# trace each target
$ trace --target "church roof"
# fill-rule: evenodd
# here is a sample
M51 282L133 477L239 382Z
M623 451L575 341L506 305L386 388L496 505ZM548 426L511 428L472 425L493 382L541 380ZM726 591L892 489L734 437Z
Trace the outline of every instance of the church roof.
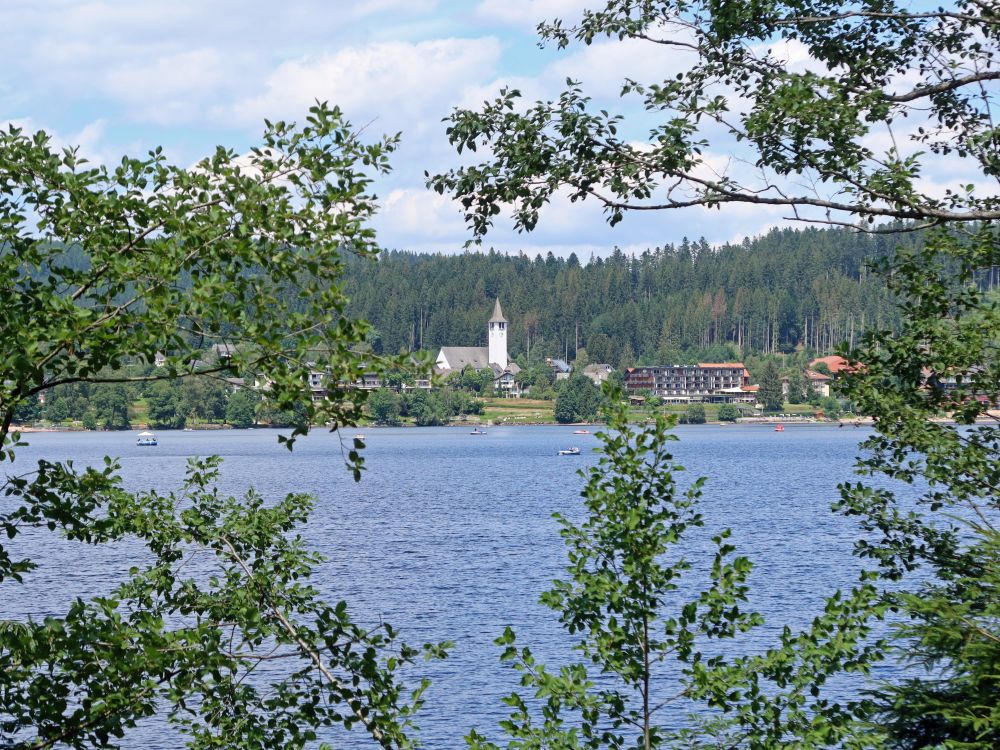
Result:
M461 370L468 366L478 370L490 368L488 347L442 347L440 352L439 359L444 358L452 370Z
M490 323L497 322L508 322L506 318L503 315L500 304L499 299L500 298L496 298L495 306L493 314L489 321Z

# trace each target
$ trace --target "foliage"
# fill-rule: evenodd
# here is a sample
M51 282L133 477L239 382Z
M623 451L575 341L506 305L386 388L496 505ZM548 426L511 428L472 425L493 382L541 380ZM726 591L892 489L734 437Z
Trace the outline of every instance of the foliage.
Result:
M360 261L348 262L344 281L351 315L370 320L381 331L377 351L393 352L423 348L436 354L438 346L481 344L495 295L499 295L510 322L508 341L510 354L523 368L544 364L544 357L578 358L577 346L585 348L590 360L620 368L637 364L679 364L742 359L748 351L772 352L801 345L830 354L841 339L857 343L866 322L892 328L898 317L882 279L868 271L869 260L884 256L892 246L884 237L863 235L839 229L777 229L744 242L710 246L705 240L670 242L633 256L619 250L582 264L551 255L534 257L485 252L454 255L386 252L375 265ZM910 241L918 244L922 237L915 233Z
M820 406L826 418L835 419L839 418L841 411L840 401L836 397L833 396L821 399Z
M492 369L486 368L478 371L470 367L466 367L461 372L453 374L449 377L447 382L450 387L460 389L465 389L478 394L487 395L492 393L494 382L494 375Z
M260 399L255 398L248 402L249 394L233 389L230 384L213 377L185 377L172 380L156 379L139 383L143 377L157 377L149 367L136 374L134 366L101 372L100 378L135 380L124 389L121 384L90 383L82 382L60 384L48 390L45 417L53 421L82 421L96 425L98 419L104 424L110 419L117 421L119 430L129 426L119 415L127 415L130 409L137 406L140 398L144 399L149 425L158 429L179 429L190 423L235 423L229 418L231 402L233 413L239 414L241 427L254 424L256 406ZM14 424L22 422L15 414Z
M484 151L482 159L428 180L438 192L450 191L460 200L475 238L483 237L501 211L509 210L517 230L532 230L543 207L560 191L573 200L596 200L613 226L629 211L743 203L790 208L796 217L869 226L876 218L933 223L1000 220L1000 210L991 194L972 184L938 193L919 180L934 164L947 164L950 173L1000 173L996 131L989 113L998 43L995 6L980 0L957 0L949 6L923 11L893 0L841 5L812 0L722 4L705 0L609 0L572 23L557 20L539 25L541 39L560 48L617 39L674 53L678 63L667 80L625 80L620 95L644 107L650 117L637 129L611 108L594 104L575 80L554 100L524 104L519 90L506 88L479 110L455 110L447 135L458 151ZM746 148L745 161L758 168L715 170L706 155ZM793 49L803 64L788 64ZM896 129L908 119L914 124L898 133Z
M301 398L309 370L320 369L331 383L352 382L377 363L347 353L344 347L364 342L368 325L342 317L346 301L336 283L343 267L344 249L366 257L374 252L373 232L365 223L374 211L374 199L366 190L374 172L384 172L394 141L363 145L351 133L337 110L317 105L302 128L281 122L269 126L259 147L243 157L222 148L190 170L169 165L159 149L142 159L127 158L113 168L88 165L73 149L54 150L47 135L28 136L15 126L0 134L0 248L4 338L22 345L0 358L0 427L9 428L12 408L60 384L105 382L109 385L236 371L269 384L265 399L283 410L302 402L305 410L295 418L293 438L313 423L343 424L355 419L363 394L343 392L336 398L306 403ZM228 361L202 362L198 355L208 341L235 341L247 336ZM151 365L158 351L168 355L161 373L147 375L107 375L132 361Z
M158 429L165 428L183 428L187 419L182 410L178 410L178 402L180 397L178 384L165 381L158 381L153 383L147 388L145 396L147 408L147 414L150 426Z
M445 424L449 416L439 394L433 391L415 390L405 394L402 400L403 409L402 414L411 418L417 426L433 426Z
M231 393L226 404L225 421L234 428L243 429L256 425L256 410L260 400L258 396L245 388L240 388Z
M788 389L787 402L791 404L801 404L808 400L807 395L808 387L806 383L806 379L802 370L796 367L792 371L789 377L788 384Z
M346 300L338 285L345 252L368 256L376 250L369 222L376 203L368 191L373 175L385 171L394 140L364 145L336 109L317 104L302 127L282 122L268 124L262 143L244 156L220 149L190 170L169 165L160 150L107 167L88 165L74 149L54 150L46 134L27 135L13 125L0 135L0 339L18 344L0 351L0 437L3 460L13 462L21 437L10 429L15 415L47 393L69 413L70 399L90 401L93 422L112 429L127 425L128 407L141 385L187 378L181 386L150 385L150 394L165 416L168 402L187 388L200 400L173 414L219 417L218 388L191 379L239 373L266 384L260 391L264 410L285 415L293 429L288 444L316 421L336 428L358 419L363 392L334 388L382 365L382 360L358 354L369 327L344 316ZM0 510L0 585L33 587L35 563L14 553L21 534L57 533L78 544L139 543L147 553L127 577L40 620L0 622L0 736L11 747L113 747L141 719L157 712L181 727L189 747L304 747L329 725L356 726L378 746L408 748L410 719L421 697L404 691L398 671L418 653L398 643L389 625L363 626L352 622L345 604L324 604L307 581L318 559L292 533L304 522L312 501L300 494L272 504L252 492L240 500L221 496L213 487L217 461L192 464L184 490L175 495L125 493L111 459L100 469L44 461L5 472ZM215 576L192 577L183 567L191 554L213 555L219 567ZM198 353L212 341L238 342L230 360L202 361ZM267 683L254 668L270 658L288 659L289 671ZM318 369L329 384L327 399L312 400L306 377ZM347 457L357 478L363 466L356 444ZM157 351L167 354L164 368L150 368Z
M922 252L904 253L882 270L900 299L906 325L898 338L873 330L852 357L864 365L846 378L843 388L860 409L874 418L876 433L861 446L867 450L858 467L864 475L880 475L905 483L920 492L916 503L902 501L891 488L847 484L842 487L841 511L858 518L867 534L858 544L858 553L878 564L887 578L898 581L888 592L889 601L905 615L896 634L905 645L898 654L911 666L911 677L899 684L885 686L876 694L892 748L934 747L981 749L1000 747L1000 538L996 529L1000 523L1000 431L994 419L978 421L1000 398L1000 305L973 282L976 270L1000 263L1000 246L995 227L985 225L969 232L939 232ZM952 413L958 424L944 424L934 419L943 412ZM911 583L908 575L921 572Z
M376 424L395 425L400 424L401 400L394 391L383 388L377 390L369 397L367 405L372 419Z
M721 421L735 422L741 415L740 410L732 404L722 404L719 409L718 414L718 419Z
M447 388L433 390L415 389L404 392L401 396L388 393L380 397L382 405L398 403L400 407L397 417L401 415L413 419L417 426L433 426L446 424L451 418L470 414L481 415L483 411L483 402L470 396L467 392ZM392 407L388 407L390 412L391 417Z
M3 631L4 647L0 652L0 734L11 737L31 726L36 734L24 747L108 745L143 718L161 712L187 735L191 747L216 747L220 735L229 747L302 747L316 738L317 729L334 724L357 725L382 747L406 746L405 731L421 698L401 693L395 673L420 653L397 643L394 630L385 624L370 631L351 622L345 602L325 604L308 581L321 557L305 550L302 539L290 534L306 520L314 502L306 495L292 495L269 505L253 491L243 498L224 497L214 487L219 461L190 462L185 486L179 494L144 493L135 495L122 491L115 463L74 476L66 465L41 463L34 481L12 480L7 489L24 503L20 513L5 519L5 527L51 515L47 502L88 501L107 509L107 517L98 521L69 517L61 523L74 540L110 544L129 536L141 540L152 558L103 597L74 603L66 617L24 622ZM180 563L197 552L215 557L219 571L208 579L179 573ZM262 664L277 657L290 660L283 677L246 679ZM24 570L23 564L5 560L0 580ZM76 497L60 495L71 488L81 493ZM44 501L46 491L61 494Z
M685 424L704 424L706 421L706 413L704 405L700 403L689 404L684 414L681 418L681 422Z
M178 404L178 412L186 417L188 422L201 422L218 423L224 421L228 399L231 394L231 390L227 383L217 378L195 377L187 377L180 380L180 390Z
M758 380L759 390L757 394L757 402L763 405L765 411L778 412L783 408L784 400L779 372L773 360L767 359L758 373Z
M580 422L590 422L595 420L601 407L602 398L600 389L587 377L581 374L575 373L568 379L560 383L554 407L554 415L557 422L564 424Z
M859 463L862 471L912 483L923 495L913 508L884 487L844 486L842 509L860 518L865 531L857 550L879 564L890 580L883 597L905 619L897 652L928 671L921 678L884 688L870 738L821 738L828 744L878 744L883 730L895 747L997 747L996 530L999 445L995 425L971 423L997 395L997 304L981 287L996 278L1000 134L991 115L997 92L1000 34L995 2L964 0L927 8L890 0L841 4L807 0L740 3L703 0L609 0L570 23L557 20L538 26L542 39L560 48L613 40L668 51L677 61L668 78L624 81L622 97L635 97L646 113L634 122L590 99L575 80L554 100L525 104L518 90L505 89L478 110L456 110L450 118L449 137L458 150L483 153L456 170L428 178L431 186L460 200L476 241L484 236L500 213L510 210L516 230L534 229L546 204L557 196L598 202L613 225L629 212L741 203L785 209L793 219L854 227L894 237L887 284L901 297L902 326L897 331L870 317L864 323L876 330L856 353L863 366L846 391L860 411L875 415L876 431ZM807 747L819 739L785 725L788 741ZM765 406L780 409L767 376L760 378ZM958 416L960 428L929 421L942 409ZM719 153L735 153L734 163L719 171L712 162ZM962 175L960 184L940 187L933 174ZM901 234L927 228L941 229L916 241ZM907 583L905 574L922 567L924 582ZM744 706L734 697L725 702L760 716L759 706ZM766 327L771 351L786 349ZM671 345L673 331L665 330L664 350ZM788 309L772 292L774 307ZM733 744L755 746L748 736Z
M124 430L130 428L128 411L130 400L128 392L123 384L97 384L92 391L92 401L97 420L104 430Z
M865 737L864 706L831 702L817 696L831 673L863 670L874 653L864 646L874 589L866 583L846 597L833 596L807 632L794 634L786 628L777 645L756 657L724 657L725 642L763 623L759 615L745 608L751 562L737 555L725 529L710 539L714 556L703 587L692 581L692 565L679 547L704 524L696 506L704 480L698 478L684 491L678 490L668 421L661 416L642 430L630 426L620 393L608 392L608 431L597 434L603 445L597 465L581 473L587 481L582 494L587 512L579 524L557 515L568 556L567 575L542 596L542 603L556 612L580 659L553 670L536 659L530 647L519 645L510 626L496 642L503 648L502 660L518 671L524 692L515 692L504 700L512 711L500 725L509 738L506 748L582 748L741 747L759 749L859 746ZM469 734L469 746L478 750L495 750L498 746L475 730ZM679 712L694 711L689 728L677 729Z

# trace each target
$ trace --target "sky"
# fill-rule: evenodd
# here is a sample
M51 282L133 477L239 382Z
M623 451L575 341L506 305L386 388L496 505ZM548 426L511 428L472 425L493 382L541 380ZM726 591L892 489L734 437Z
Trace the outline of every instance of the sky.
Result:
M114 164L124 155L142 156L159 144L174 163L191 166L219 144L243 152L258 141L265 119L300 120L316 99L339 105L353 124L374 135L401 132L403 144L393 157L393 173L375 185L381 208L375 223L382 247L412 251L461 252L470 235L453 201L426 190L424 172L441 172L460 163L447 139L443 119L456 107L473 107L496 94L503 85L517 86L531 99L557 96L568 76L582 81L587 92L641 121L642 113L619 103L618 93L625 76L648 77L651 70L665 75L682 62L668 50L609 40L561 51L538 46L535 28L540 20L574 20L592 0L290 0L283 2L248 0L4 0L0 5L0 121L48 131L58 143L78 145L89 159ZM734 205L722 212L699 209L632 215L615 228L608 227L597 204L556 201L544 211L537 230L519 235L500 223L483 244L505 252L606 255L617 245L631 252L701 236L713 243L739 240L785 223L780 210Z

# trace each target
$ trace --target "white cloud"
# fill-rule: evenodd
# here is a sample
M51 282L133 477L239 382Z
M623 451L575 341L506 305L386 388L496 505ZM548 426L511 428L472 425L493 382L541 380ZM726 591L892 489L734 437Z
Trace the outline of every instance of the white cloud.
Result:
M343 48L335 52L287 61L278 66L267 78L261 92L218 112L221 117L231 116L240 122L256 122L265 117L294 117L301 114L316 100L327 100L341 106L355 123L378 117L380 130L404 129L408 132L435 123L447 113L449 106L462 100L466 89L494 75L500 52L499 42L493 37L476 39L442 39L415 43L389 42Z
M78 147L78 154L93 164L110 164L120 158L112 155L106 140L106 121L98 120L88 123L78 130L70 133L63 133L32 118L21 118L5 119L0 116L0 130L7 131L9 127L20 128L25 136L30 136L39 131L44 131L50 138L50 149L58 151L64 148Z
M448 196L417 188L394 189L382 200L376 223L379 233L380 242L387 247L408 247L415 243L420 246L429 243L445 243L454 248L460 248L467 237L460 205Z
M555 61L545 72L545 77L562 85L567 77L582 81L587 94L594 97L611 99L618 97L626 78L647 82L661 82L688 68L694 60L693 53L686 49L652 43L636 39L621 41L615 39L595 42Z
M137 65L123 65L114 67L105 73L103 85L108 94L130 106L135 118L160 124L191 121L200 117L207 103L230 86L239 73L238 61L214 49L204 48L161 56Z
M40 98L90 99L124 105L125 117L158 124L202 121L210 103L239 101L251 95L257 86L280 62L310 54L322 55L351 39L352 44L380 33L393 33L387 19L401 23L434 12L438 0L375 0L365 3L331 3L320 0L299 0L285 5L241 0L131 2L124 0L48 0L44 3L10 0L4 3L4 23L0 25L0 49L4 49L4 66L0 66L0 89L8 103L20 98L37 110Z
M84 157L92 163L110 165L117 158L111 155L109 147L106 142L106 122L102 120L97 120L86 125L78 132L70 134L66 140L67 143L78 147L80 156Z
M587 7L592 8L597 4L591 0L483 0L476 6L475 15L487 21L519 26L528 25L534 29L540 21L550 21L558 17L568 22L576 21Z

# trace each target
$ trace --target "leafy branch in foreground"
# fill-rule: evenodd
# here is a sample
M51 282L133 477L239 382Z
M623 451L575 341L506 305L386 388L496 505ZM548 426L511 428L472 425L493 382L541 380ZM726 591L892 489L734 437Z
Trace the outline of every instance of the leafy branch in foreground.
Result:
M1000 745L997 527L1000 522L1000 438L995 407L1000 403L999 302L977 282L1000 263L998 251L1000 136L993 113L1000 79L1000 17L995 1L960 0L924 9L892 0L735 2L699 0L607 0L572 23L542 23L539 35L559 47L617 40L671 51L674 69L646 81L624 80L622 94L644 108L638 133L627 116L598 108L578 81L553 100L524 104L519 91L504 90L477 110L455 110L447 135L459 151L483 149L482 160L428 179L430 186L461 201L475 242L489 232L495 217L509 208L517 230L533 230L545 204L558 195L598 201L612 225L631 212L747 204L787 208L788 218L892 234L933 228L922 247L898 248L885 270L904 319L899 331L875 330L852 356L860 365L843 393L874 419L876 434L864 444L860 472L910 484L918 500L900 499L889 486L844 484L840 510L862 522L857 552L880 567L882 593L870 576L846 599L829 599L845 620L826 632L833 653L845 646L844 669L865 670L881 647L864 648L865 622L892 607L902 620L892 647L917 673L872 695L874 713L849 707L827 727L790 722L769 704L791 680L780 666L786 656L808 663L821 640L785 638L771 665L777 690L765 690L762 701L739 691L716 705L772 727L773 734L733 734L723 747L879 746L906 748L994 748ZM867 715L873 724L869 735L840 729ZM816 697L814 716L842 709ZM788 704L804 718L804 692ZM934 176L948 173L957 183L944 186ZM958 426L939 423L940 416L953 416ZM820 692L824 674L808 690ZM833 623L829 610L817 623ZM755 671L742 678L756 685ZM718 155L733 154L722 167Z
M252 490L243 498L221 496L214 487L219 460L190 461L186 485L180 494L143 493L135 495L122 491L113 464L86 479L106 496L107 518L89 528L75 527L70 535L103 544L136 536L153 557L112 592L87 603L77 599L65 617L7 625L0 652L0 736L15 738L30 726L36 734L13 745L20 748L105 746L145 717L163 714L189 737L189 747L304 747L330 726L359 727L381 748L413 747L407 735L427 682L408 693L399 680L399 672L419 656L443 656L444 647L428 644L417 650L397 642L395 630L383 622L368 630L351 621L346 602L326 604L309 581L321 557L307 550L294 530L306 521L314 501L301 493L269 505ZM20 481L11 494L29 497L39 495L37 482Z
M163 715L186 732L189 747L304 747L332 725L360 728L378 747L411 748L410 722L423 688L406 695L397 673L420 653L397 642L388 624L366 630L349 619L346 604L326 605L307 581L319 559L291 535L313 506L305 496L295 495L269 507L253 492L242 500L219 497L212 488L217 462L192 465L184 492L177 496L124 492L115 461L81 471L68 462L14 463L21 436L11 431L15 412L65 384L239 376L255 386L266 407L291 415L289 446L314 423L336 428L357 421L365 393L349 387L364 372L407 363L362 354L370 326L344 316L347 300L339 285L345 253L372 256L377 250L369 223L375 209L371 181L386 170L396 139L364 144L336 108L317 104L302 125L269 122L260 145L243 156L221 148L189 170L169 165L160 150L110 167L88 165L73 148L55 152L46 133L29 136L13 126L0 134L0 405L0 459L9 467L0 483L0 595L18 585L21 598L52 595L52 582L32 574L45 544L137 544L153 561L95 591L80 592L66 610L38 622L6 606L0 619L0 746L15 748L112 748L143 718ZM364 466L357 439L344 455L356 479ZM212 343L223 344L228 357L204 364L198 355ZM311 375L321 378L322 397L308 387ZM162 367L151 369L158 352L166 356Z
M598 201L612 225L627 213L742 203L787 209L789 218L868 227L878 218L932 225L1000 219L1000 204L989 186L1000 172L998 131L990 114L997 93L1000 16L994 2L963 0L924 10L893 0L734 2L707 0L605 0L568 23L558 19L538 26L541 39L560 48L621 41L672 55L651 66L648 80L624 80L621 93L627 107L645 110L641 131L633 128L629 117L591 100L584 82L570 80L562 94L548 101L524 102L520 90L505 89L477 110L456 109L449 118L448 138L459 151L483 151L483 160L427 179L434 190L452 193L461 203L475 241L483 238L499 213L509 210L517 230L532 230L544 205L557 196ZM970 177L960 185L929 189L935 168Z
M358 354L371 327L343 315L347 300L339 286L346 252L371 257L378 251L369 222L375 211L375 196L368 192L375 175L386 173L395 138L365 145L337 109L317 104L302 127L283 122L269 123L259 146L242 155L221 148L189 170L170 165L158 148L143 159L125 158L117 167L91 166L72 149L54 150L45 132L30 136L12 125L0 138L0 339L18 344L0 351L0 437L7 437L16 407L63 383L175 379L181 376L243 376L268 403L294 416L292 439L313 424L350 425L358 418L364 393L340 386L357 380L364 371L400 364ZM167 358L152 374L127 378L112 373L127 362L151 365L159 352ZM306 386L310 373L319 373L330 397L312 400ZM201 362L202 350L215 342L227 345L227 357L213 363Z
M875 695L880 705L879 721L886 726L892 748L986 748L1000 747L1000 434L996 408L1000 400L1000 299L977 284L977 273L1000 262L996 226L984 225L967 232L936 232L923 248L900 254L882 269L890 287L899 297L905 325L896 338L874 330L852 358L862 363L846 382L845 393L875 419L876 434L861 445L867 452L858 465L862 475L886 477L916 489L916 502L900 498L890 487L873 487L859 483L842 485L841 511L860 520L866 536L857 543L858 554L876 562L893 585L885 597L899 613L896 654L910 667L907 679L881 686ZM955 424L941 422L941 414L952 415Z
M504 700L513 709L501 726L510 739L507 748L743 747L754 748L864 747L866 703L838 703L823 696L823 686L832 675L866 672L882 647L869 639L877 592L867 580L848 595L834 594L806 632L794 633L786 627L778 644L756 656L740 656L740 637L764 621L746 607L751 562L735 554L728 528L711 537L714 553L704 589L687 580L697 565L680 550L693 531L705 525L697 507L703 479L679 493L674 475L681 470L667 449L675 438L663 416L643 429L630 425L619 393L612 392L599 462L584 474L586 518L578 525L558 515L568 554L567 579L557 581L541 602L557 613L581 660L552 670L536 660L530 648L519 646L510 627L496 642L504 648L502 659L519 671L527 695L516 692ZM474 730L467 740L477 750L495 750L498 746Z

